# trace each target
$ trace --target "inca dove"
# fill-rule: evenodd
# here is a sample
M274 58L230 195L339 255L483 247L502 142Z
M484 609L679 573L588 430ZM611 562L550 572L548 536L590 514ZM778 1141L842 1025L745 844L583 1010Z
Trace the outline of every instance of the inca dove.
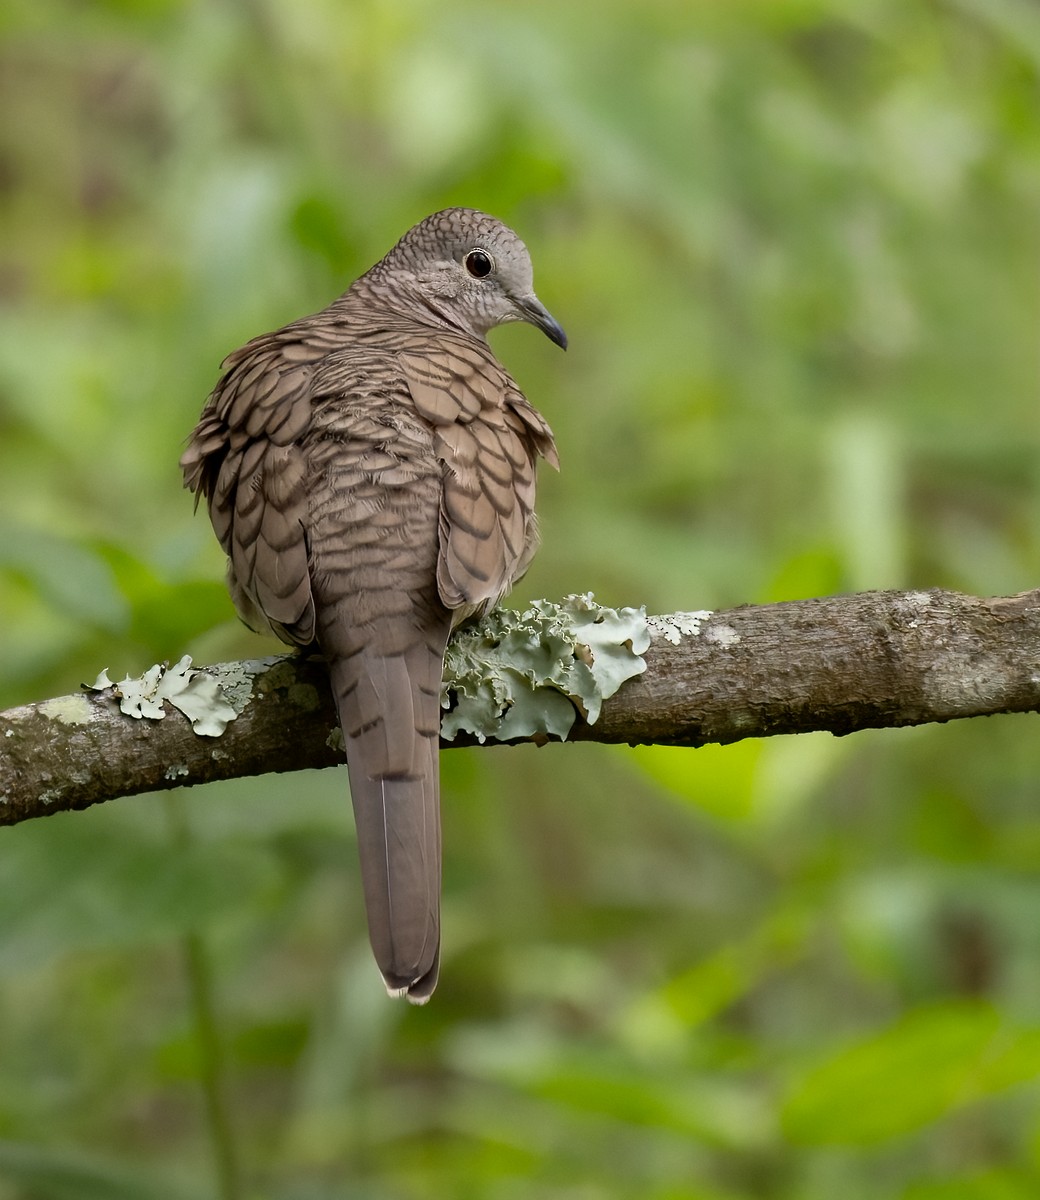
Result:
M328 308L253 340L229 356L181 460L186 486L207 499L212 525L229 558L228 581L234 604L245 623L301 647L317 646L326 655L346 747L370 937L388 992L423 1004L436 986L439 960L440 838L438 741L443 653L452 624L493 606L525 570L536 546L535 467L539 455L558 466L552 431L492 355L485 334L501 322L529 321L565 349L566 334L534 295L529 253L516 235L496 219L471 209L448 209L426 218Z

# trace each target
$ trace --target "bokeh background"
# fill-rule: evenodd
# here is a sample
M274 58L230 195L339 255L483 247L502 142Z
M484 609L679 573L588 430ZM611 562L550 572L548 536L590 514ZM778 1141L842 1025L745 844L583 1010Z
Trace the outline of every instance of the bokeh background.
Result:
M212 533L181 488L176 459L225 354L251 336L323 306L425 213L456 202L494 211L531 246L540 294L572 338L565 356L527 327L497 331L493 345L557 431L564 471L541 477L542 552L513 601L593 589L600 601L670 612L884 587L948 587L991 596L1036 586L1039 566L1040 8L1029 0L648 0L639 4L396 0L5 0L0 18L0 703L13 706L190 651L200 661L257 656L270 648L234 622ZM1015 1200L1040 1196L1040 741L1032 716L834 738L818 735L691 751L586 746L473 750L445 755L445 954L440 991L425 1011L386 1001L366 947L344 771L284 775L64 814L0 832L0 1200L109 1198L711 1200Z

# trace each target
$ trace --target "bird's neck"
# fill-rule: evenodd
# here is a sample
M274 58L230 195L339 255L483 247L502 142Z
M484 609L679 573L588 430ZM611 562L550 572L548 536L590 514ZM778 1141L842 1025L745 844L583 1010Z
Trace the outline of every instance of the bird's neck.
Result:
M482 342L486 342L485 334L460 322L452 312L449 304L427 290L395 279L391 288L389 281L379 270L382 264L378 264L358 279L336 303L350 310L356 308L364 311L366 321L371 321L373 313L377 311L385 313L389 321L400 324L401 318L440 331L445 330L466 335Z

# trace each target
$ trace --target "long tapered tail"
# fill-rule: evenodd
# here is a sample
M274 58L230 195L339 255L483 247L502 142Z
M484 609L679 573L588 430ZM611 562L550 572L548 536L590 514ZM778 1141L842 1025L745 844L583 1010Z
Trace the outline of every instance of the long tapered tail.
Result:
M444 651L419 640L400 653L385 655L366 645L355 654L330 661L330 674L345 740L370 941L389 994L406 994L412 1003L426 1003L436 986L439 968L441 853L438 762L441 676Z

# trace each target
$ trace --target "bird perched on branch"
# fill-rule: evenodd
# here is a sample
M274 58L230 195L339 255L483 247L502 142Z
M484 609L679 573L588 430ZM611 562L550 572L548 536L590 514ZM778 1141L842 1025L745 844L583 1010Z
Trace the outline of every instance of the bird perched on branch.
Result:
M252 340L229 356L181 461L186 486L206 500L215 532L228 557L228 584L236 609L247 624L301 648L316 647L326 656L346 749L370 939L388 992L424 1004L437 984L440 941L440 827L438 753L441 677L446 640L455 623L493 607L525 570L536 548L535 469L539 456L559 466L551 430L490 351L485 335L498 324L525 320L566 349L566 334L534 294L530 256L521 240L501 222L476 210L455 208L433 214L408 231L386 256L324 310Z

